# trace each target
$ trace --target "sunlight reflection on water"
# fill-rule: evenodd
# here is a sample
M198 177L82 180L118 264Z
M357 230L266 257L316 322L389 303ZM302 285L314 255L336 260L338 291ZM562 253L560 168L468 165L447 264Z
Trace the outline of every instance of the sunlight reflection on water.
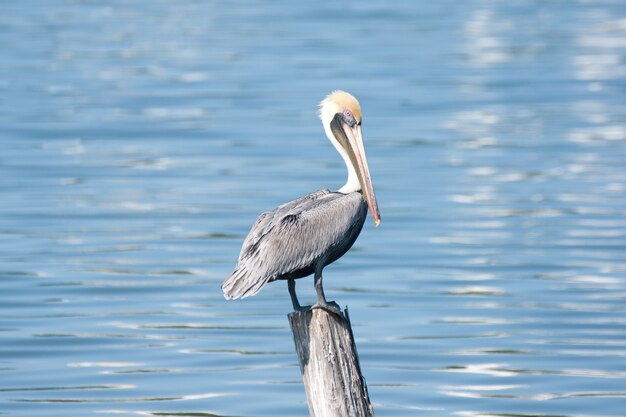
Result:
M0 413L17 416L154 415L201 416L306 416L307 406L286 317L291 308L284 283L275 283L245 302L225 302L218 285L233 265L247 231L259 212L317 188L338 188L345 178L344 166L324 137L314 109L327 91L342 87L356 94L364 109L364 138L384 221L376 230L369 221L351 253L326 270L328 296L349 305L363 369L377 415L412 416L622 416L624 407L626 299L626 103L626 8L620 2L405 2L315 3L195 2L112 3L55 1L33 8L31 2L8 3L0 19L3 65L0 71L0 142L0 400ZM297 287L304 301L315 297L310 278Z

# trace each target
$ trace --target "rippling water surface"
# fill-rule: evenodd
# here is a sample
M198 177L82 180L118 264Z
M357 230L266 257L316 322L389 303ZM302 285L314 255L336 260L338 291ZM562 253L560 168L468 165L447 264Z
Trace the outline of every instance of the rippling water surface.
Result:
M218 285L233 266L243 239L259 212L319 188L340 188L346 176L342 161L327 142L315 113L316 103L332 89L343 88L359 97L364 111L364 136L384 222L377 230L369 220L353 251L325 271L327 295L350 309L364 374L378 416L624 416L626 399L626 5L617 1L320 2L194 1L4 1L0 21L0 414L15 416L147 415L152 416L307 416L306 401L286 316L291 307L285 283L273 283L258 296L239 302L225 302ZM313 301L312 279L299 281L300 297Z

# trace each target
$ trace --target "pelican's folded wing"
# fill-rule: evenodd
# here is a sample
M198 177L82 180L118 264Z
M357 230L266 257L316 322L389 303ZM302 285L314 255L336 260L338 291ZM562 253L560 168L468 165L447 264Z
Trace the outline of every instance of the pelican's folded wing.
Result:
M297 271L309 268L344 239L353 223L351 218L364 203L359 193L345 194L331 193L327 190L322 190L285 204L260 216L244 243L236 268L221 286L227 299L247 297L256 294L268 282Z

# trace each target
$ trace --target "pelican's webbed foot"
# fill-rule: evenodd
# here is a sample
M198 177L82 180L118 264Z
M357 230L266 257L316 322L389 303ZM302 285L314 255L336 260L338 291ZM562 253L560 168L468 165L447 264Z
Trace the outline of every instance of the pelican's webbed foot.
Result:
M333 314L335 314L339 316L342 316L341 308L340 307L336 302L332 301L328 302L325 300L322 301L318 300L319 301L310 308L320 308L325 310Z

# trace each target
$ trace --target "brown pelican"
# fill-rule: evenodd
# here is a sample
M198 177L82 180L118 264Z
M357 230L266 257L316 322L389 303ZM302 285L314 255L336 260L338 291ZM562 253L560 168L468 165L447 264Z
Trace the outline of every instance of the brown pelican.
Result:
M222 288L226 299L237 299L255 295L269 282L277 280L288 280L288 287L294 309L301 309L295 291L295 279L314 274L314 284L317 295L317 306L333 312L340 311L336 303L329 304L326 300L322 285L322 269L344 255L351 247L360 233L366 217L368 208L377 227L380 222L380 215L370 176L361 133L361 111L358 101L351 95L343 91L334 91L320 103L319 113L326 135L345 161L348 172L347 183L336 192L323 189L291 201L260 215L244 242L234 271L223 281Z

